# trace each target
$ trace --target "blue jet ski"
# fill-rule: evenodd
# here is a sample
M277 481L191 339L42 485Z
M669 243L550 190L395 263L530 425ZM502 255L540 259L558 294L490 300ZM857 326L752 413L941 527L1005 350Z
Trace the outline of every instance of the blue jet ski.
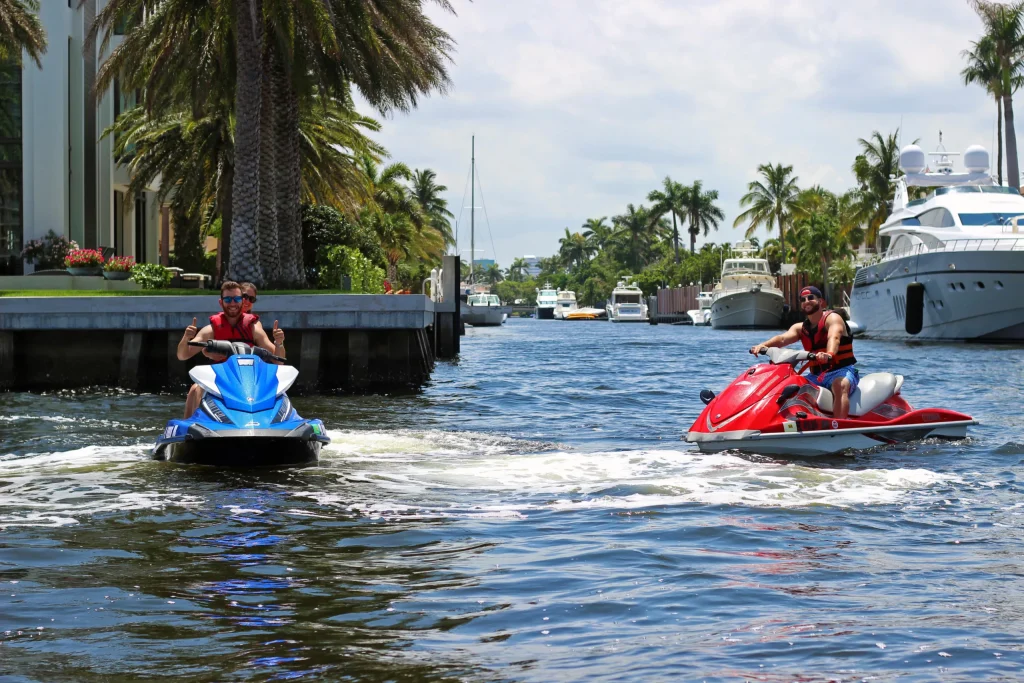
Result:
M291 387L299 373L293 366L270 364L265 360L284 361L263 349L238 342L212 341L194 342L188 343L228 357L222 364L197 366L189 372L191 379L205 391L200 406L192 416L183 420L171 419L156 443L153 453L155 459L186 463L239 467L275 467L308 465L316 462L322 445L331 443L321 420L303 418L297 414L285 392Z

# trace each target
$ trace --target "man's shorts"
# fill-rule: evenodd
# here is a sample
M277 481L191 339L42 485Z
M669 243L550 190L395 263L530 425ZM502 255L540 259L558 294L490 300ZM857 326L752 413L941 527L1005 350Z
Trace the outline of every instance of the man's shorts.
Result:
M846 366L835 370L821 373L817 375L808 374L807 378L811 383L826 389L831 389L833 383L838 379L844 377L848 379L850 386L849 392L851 395L859 383L859 372L852 366Z

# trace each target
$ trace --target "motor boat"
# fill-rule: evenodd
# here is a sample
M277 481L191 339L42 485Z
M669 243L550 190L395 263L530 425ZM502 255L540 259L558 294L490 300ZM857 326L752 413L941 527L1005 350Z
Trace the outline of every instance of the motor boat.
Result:
M775 278L771 273L768 261L753 256L754 250L749 242L740 242L734 248L742 257L726 259L723 263L721 279L712 292L710 324L716 329L735 328L780 328L785 304L785 296L777 286Z
M569 290L559 290L557 293L556 304L554 315L555 319L559 319L564 320L568 314L572 313L578 309L575 293Z
M896 178L892 212L878 231L882 258L857 269L850 298L852 326L861 336L893 340L965 340L1012 342L1024 341L1024 308L1019 297L1024 288L1024 199L1015 188L997 185L989 172L989 154L982 146L969 146L963 155L964 172L954 172L953 155L942 148L941 137L939 147L928 164L925 153L917 145L904 146L900 153L900 168L906 174ZM926 197L912 199L911 188L934 188Z
M510 307L503 306L498 296L493 294L470 294L467 298L466 304L460 307L462 320L465 324L476 327L487 326L499 326L507 320L510 311Z
M565 320L604 320L608 317L606 309L593 307L582 307L565 315Z
M837 419L832 416L833 398L831 391L811 384L795 366L803 361L814 361L815 355L806 351L771 347L765 351L769 362L756 364L744 372L717 396L707 388L700 393L706 406L684 438L703 452L730 450L767 455L821 456L934 437L950 439L965 438L968 427L978 423L971 416L950 410L934 408L914 409L901 395L904 377L888 373L873 373L862 376L856 390L851 394L849 418Z
M698 308L687 311L687 315L690 319L693 325L711 325L711 308L713 296L713 292L699 292L697 296Z
M613 322L648 322L648 307L645 302L642 290L637 285L630 283L628 278L619 281L613 290L610 298L606 305L607 318Z
M536 288L537 295L535 313L537 319L554 319L554 315L557 304L557 291L550 283L546 283L543 288Z
M316 464L322 446L331 442L321 420L299 417L286 394L299 374L293 366L274 364L266 361L285 361L261 348L238 342L216 341L192 342L188 345L205 348L208 352L228 356L221 364L195 366L188 374L205 392L196 413L183 420L171 419L158 439L152 454L154 459L186 463L238 467L277 467Z

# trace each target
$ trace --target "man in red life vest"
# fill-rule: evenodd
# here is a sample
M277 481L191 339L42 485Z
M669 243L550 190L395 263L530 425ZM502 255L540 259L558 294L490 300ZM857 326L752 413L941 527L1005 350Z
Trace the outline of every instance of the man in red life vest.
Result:
M186 329L177 347L177 358L182 361L187 360L200 352L206 353L204 349L188 346L188 341L205 341L210 340L237 341L261 347L279 357L285 357L284 334L275 320L273 331L273 341L270 340L255 316L243 312L243 298L241 286L234 281L225 281L222 285L220 302L222 312L210 317L210 323L201 329L197 329L195 317ZM193 385L190 389L186 403L185 414L186 419L192 415L199 406L203 393L202 389L197 385ZM217 354L205 354L217 362L222 362L225 358Z
M833 416L838 419L846 419L849 413L849 397L859 384L859 375L853 366L856 362L853 352L852 335L843 317L838 313L827 308L825 300L817 287L809 286L803 288L800 293L801 310L807 317L804 323L796 323L787 331L751 348L750 352L756 355L763 349L770 347L783 347L800 340L805 350L817 353L817 360L810 364L808 378L811 383L831 390L833 395Z

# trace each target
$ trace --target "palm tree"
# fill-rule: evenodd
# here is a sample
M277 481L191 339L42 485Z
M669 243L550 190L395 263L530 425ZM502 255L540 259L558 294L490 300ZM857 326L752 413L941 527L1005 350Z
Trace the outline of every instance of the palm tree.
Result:
M559 239L559 255L565 264L571 267L574 265L580 267L587 262L596 249L582 234L578 232L570 234L568 228L565 228L565 236Z
M878 229L889 214L889 203L893 197L892 177L902 175L899 165L898 130L884 138L878 131L874 131L869 139L858 139L863 152L855 158L852 169L859 184L860 197L864 219L868 226L866 237L870 243L876 242Z
M504 279L501 268L495 263L491 263L484 269L483 274L484 280L488 283L493 285L496 284Z
M749 207L734 219L733 227L737 227L744 222L750 221L745 236L750 238L757 228L764 225L769 234L777 225L783 262L787 261L787 252L785 246L785 229L791 224L797 205L798 188L797 183L798 178L792 175L793 167L780 164L762 164L757 168L764 181L754 181L748 184L748 192L740 200L740 208Z
M677 182L666 176L663 182L663 191L655 190L649 193L648 200L653 202L650 214L652 221L668 214L672 216L672 241L675 252L675 262L679 264L679 234L677 222L677 217L680 223L687 218L686 206L688 201L687 196L689 189Z
M971 0L972 5L982 20L985 28L985 37L991 41L991 48L999 64L1001 81L1000 94L1002 99L1007 151L1007 180L1009 185L1019 190L1020 180L1012 97L1017 80L1021 73L1021 57L1024 52L1024 2L1019 1L1009 5L987 0Z
M586 220L582 226L583 230L582 234L598 251L602 250L608 245L614 231L612 227L606 224L607 217L603 216L599 218L590 218Z
M976 84L983 86L990 95L994 97L997 111L997 169L998 183L1002 185L1003 149L1002 106L1002 73L994 42L990 37L985 37L971 43L972 49L962 51L960 55L967 60L967 64L961 72L965 85Z
M417 170L413 172L411 183L412 194L429 223L444 239L447 246L453 246L455 242L450 220L455 217L447 207L447 201L439 195L448 191L448 187L436 183L436 173L430 169Z
M690 245L691 254L695 252L695 241L702 229L705 238L713 227L716 231L720 221L724 220L725 216L721 209L714 204L718 197L718 190L702 191L702 181L696 180L693 185L685 189L682 207L689 223Z
M41 67L41 56L46 52L47 46L46 36L38 15L39 9L39 0L0 0L0 62L12 62L20 65L23 49L40 69Z
M831 290L828 276L830 265L834 262L852 256L852 250L847 239L842 233L839 223L833 216L813 212L809 217L799 219L794 226L794 237L798 263L809 270L812 263L820 267L821 279L827 300L832 301Z
M626 243L632 261L631 266L637 273L643 268L644 253L651 241L652 233L656 224L651 218L651 211L643 206L636 207L632 204L627 204L626 213L613 217L612 221L616 228L616 234Z
M524 274L529 266L525 259L517 256L507 270L507 278L514 282L522 282L524 278Z

